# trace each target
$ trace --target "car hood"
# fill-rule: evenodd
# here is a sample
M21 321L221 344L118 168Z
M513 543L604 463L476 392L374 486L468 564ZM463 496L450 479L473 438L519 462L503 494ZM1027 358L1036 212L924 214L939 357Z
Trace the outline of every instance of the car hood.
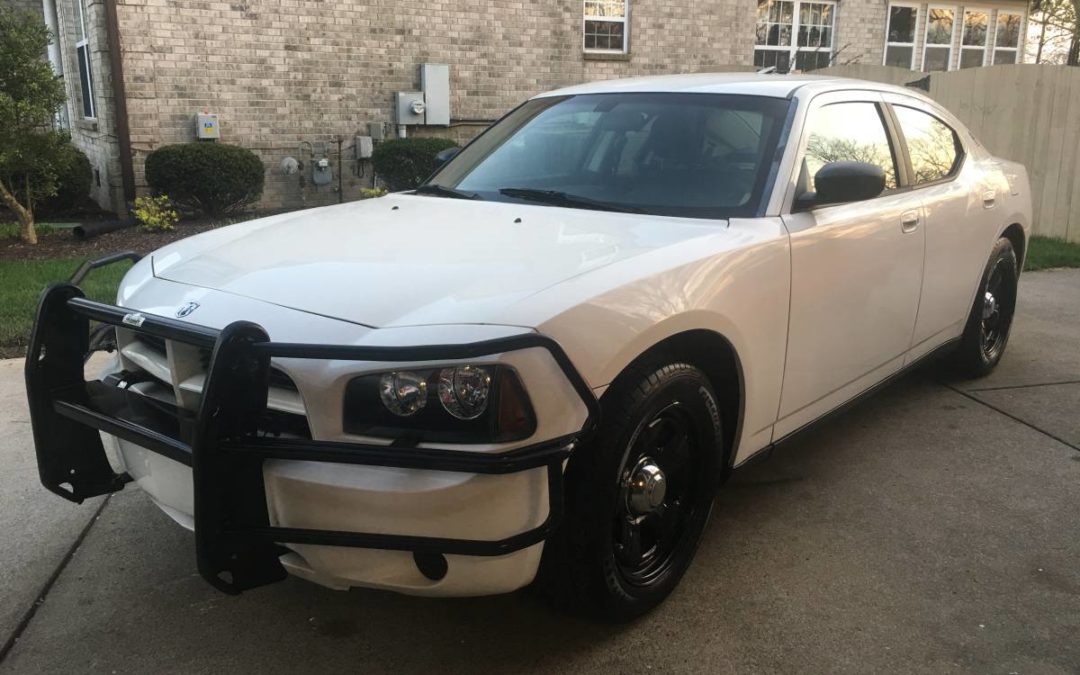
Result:
M162 279L217 290L298 310L375 327L454 323L498 323L499 314L512 304L569 279L664 246L715 233L725 221L706 221L507 203L473 201L403 194L259 219L197 235L162 249L153 255L154 275Z

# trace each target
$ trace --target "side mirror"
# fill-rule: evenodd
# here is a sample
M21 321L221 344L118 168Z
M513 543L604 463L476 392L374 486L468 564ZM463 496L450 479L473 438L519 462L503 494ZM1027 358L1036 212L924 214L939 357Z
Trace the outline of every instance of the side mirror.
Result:
M440 168L460 152L461 147L449 147L437 153L434 158L434 168L436 169Z
M881 167L867 162L844 161L826 163L815 175L814 180L817 193L806 193L798 198L798 202L805 207L829 204L861 201L879 196L885 189L885 173Z

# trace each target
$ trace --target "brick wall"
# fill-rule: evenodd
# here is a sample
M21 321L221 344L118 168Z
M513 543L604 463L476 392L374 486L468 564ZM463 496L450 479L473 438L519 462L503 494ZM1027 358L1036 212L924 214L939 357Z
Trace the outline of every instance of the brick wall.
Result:
M41 0L0 0L0 6L12 8L18 11L29 11L39 16L43 16L43 6Z
M162 145L194 140L194 113L204 109L220 114L222 142L239 144L257 152L267 167L267 187L261 208L293 207L337 201L337 193L330 188L301 187L298 175L283 177L277 167L286 155L298 156L301 142L328 143L340 134L350 146L354 135L367 133L368 122L390 122L393 92L418 89L418 65L425 62L448 63L451 69L452 114L455 119L493 119L534 93L577 82L652 73L716 70L730 64L750 64L753 51L754 0L637 0L632 4L631 57L627 60L590 60L582 57L582 0L231 0L120 0L119 8L129 115L137 185L145 191L142 167L147 152ZM370 184L370 166L363 177L356 177L356 163L345 161L345 198L354 198L359 188ZM418 128L415 133L467 140L484 127Z
M119 151L115 130L114 103L103 0L82 0L85 13L93 86L95 117L84 118L76 44L78 37L76 23L78 19L77 0L57 0L57 11L59 22L59 35L68 103L68 117L72 142L88 156L92 169L91 198L104 208L122 214L125 209Z

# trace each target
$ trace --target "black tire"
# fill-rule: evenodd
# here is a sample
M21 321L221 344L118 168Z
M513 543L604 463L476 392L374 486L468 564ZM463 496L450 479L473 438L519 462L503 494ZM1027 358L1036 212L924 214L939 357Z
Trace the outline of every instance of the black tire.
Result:
M961 375L972 378L981 377L990 373L1000 361L1007 345L1015 309L1019 274L1017 258L1011 242L1003 237L996 242L986 267L960 342L952 358L953 367Z
M561 526L546 543L537 585L559 608L610 621L628 621L657 606L676 586L692 560L707 521L725 463L721 419L715 393L706 375L690 364L663 359L627 369L602 398L602 423L590 442L576 450L566 469L566 511ZM642 505L659 497L662 503ZM653 481L630 481L645 476Z

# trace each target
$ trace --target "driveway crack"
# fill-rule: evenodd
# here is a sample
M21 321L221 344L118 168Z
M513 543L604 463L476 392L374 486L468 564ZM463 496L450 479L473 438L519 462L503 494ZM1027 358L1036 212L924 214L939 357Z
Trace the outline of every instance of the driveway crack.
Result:
M38 610L45 602L50 591L68 565L107 505L112 495L108 493L103 500L52 573L46 581L37 595L36 599L26 611L12 633L0 648L0 664L6 659L32 621Z
M980 388L973 388L966 390L973 392L984 392L1032 388L1054 386L1076 384L1080 384L1080 380L1065 380L1052 382L1012 385L1008 385Z
M950 384L942 383L943 386L975 402L1009 418L1054 440L1080 453L1080 447L1073 443L1063 438L1041 428L1014 414L1009 412L982 399L967 391L958 388Z

